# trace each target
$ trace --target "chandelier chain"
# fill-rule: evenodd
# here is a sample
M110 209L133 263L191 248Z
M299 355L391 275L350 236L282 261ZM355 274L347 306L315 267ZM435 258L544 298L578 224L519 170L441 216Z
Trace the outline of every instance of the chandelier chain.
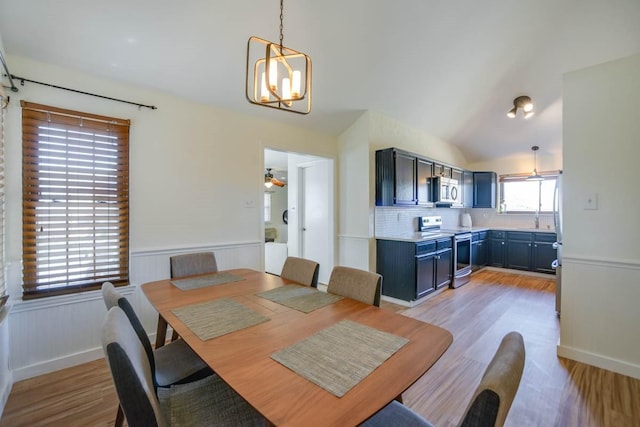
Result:
M281 50L283 46L283 0L280 0L280 45Z

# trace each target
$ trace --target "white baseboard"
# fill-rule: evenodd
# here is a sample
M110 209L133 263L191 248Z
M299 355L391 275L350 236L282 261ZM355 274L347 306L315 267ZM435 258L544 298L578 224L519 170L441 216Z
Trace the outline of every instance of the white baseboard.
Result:
M13 377L12 383L42 375L54 372L58 370L69 368L81 364L104 358L104 353L102 347L91 349L83 352L65 356L57 359L48 360L42 363L35 364L14 369L10 373ZM152 344L155 343L155 333L148 335ZM168 328L167 336L171 336L172 329Z
M559 345L557 347L557 354L558 356L570 359L600 368L638 379L640 379L640 366L623 361L615 359L567 346Z
M10 394L12 388L13 382L13 376L11 372L7 372L6 378L4 380L2 384L0 384L0 420L2 417L2 415Z

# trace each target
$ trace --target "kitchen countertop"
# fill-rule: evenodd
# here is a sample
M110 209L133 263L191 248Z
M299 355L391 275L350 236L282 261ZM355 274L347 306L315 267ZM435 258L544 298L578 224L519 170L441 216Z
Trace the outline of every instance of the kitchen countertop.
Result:
M490 227L474 226L472 227L458 227L451 229L445 229L441 232L418 232L406 233L390 236L376 236L375 238L379 240L387 240L413 242L417 242L440 239L441 238L453 237L455 232L466 231L471 232L477 232L493 230L502 231L517 231L543 233L555 233L555 230L549 229L522 228L512 227Z

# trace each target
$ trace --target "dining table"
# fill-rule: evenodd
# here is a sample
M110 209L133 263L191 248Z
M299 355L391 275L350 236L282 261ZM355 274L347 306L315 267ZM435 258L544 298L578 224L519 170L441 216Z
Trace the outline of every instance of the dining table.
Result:
M211 274L161 280L142 284L141 290L159 314L188 345L233 389L264 417L268 425L283 426L354 426L361 423L399 396L420 378L442 355L452 343L452 334L445 329L389 310L301 285L275 275L250 269L233 269Z

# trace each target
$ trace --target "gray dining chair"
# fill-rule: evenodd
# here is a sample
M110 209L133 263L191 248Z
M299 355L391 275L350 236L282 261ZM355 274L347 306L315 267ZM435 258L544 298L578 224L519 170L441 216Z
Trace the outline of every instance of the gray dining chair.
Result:
M297 283L317 288L319 269L319 263L306 259L289 256L285 261L280 276L285 279L291 280Z
M520 333L513 331L504 336L493 358L489 364L478 386L475 391L462 419L458 425L462 427L502 427L505 421L519 386L525 362L525 350L523 337ZM434 427L431 423L415 412L398 402L394 401L360 425L364 427Z
M339 295L353 299L372 305L379 307L381 290L382 276L378 274L353 268L341 266L336 266L332 271L327 288L327 292Z
M102 331L102 345L122 409L130 427L165 426L177 425L184 426L236 426L265 426L265 419L218 376L214 374L193 382L173 385L165 388L157 387L153 380L153 372L144 348L124 311L119 306L114 306L107 312Z
M187 254L170 256L170 274L171 278L177 278L199 274L214 273L218 271L217 263L214 252L200 252ZM155 348L163 347L166 341L167 324L166 320L159 314L157 327ZM179 336L174 330L170 341L175 341Z
M181 339L172 342L162 347L153 350L151 343L145 330L128 300L116 290L112 283L106 281L102 286L102 294L107 310L117 306L125 313L143 348L149 363L152 374L153 384L159 387L167 387L179 383L184 383L203 378L213 373L206 363L199 358L195 352ZM116 426L122 425L122 413L120 408L116 417Z
M194 253L171 256L170 259L170 272L171 278L176 278L186 276L199 274L214 273L218 271L215 255L213 252L200 252L198 253Z

